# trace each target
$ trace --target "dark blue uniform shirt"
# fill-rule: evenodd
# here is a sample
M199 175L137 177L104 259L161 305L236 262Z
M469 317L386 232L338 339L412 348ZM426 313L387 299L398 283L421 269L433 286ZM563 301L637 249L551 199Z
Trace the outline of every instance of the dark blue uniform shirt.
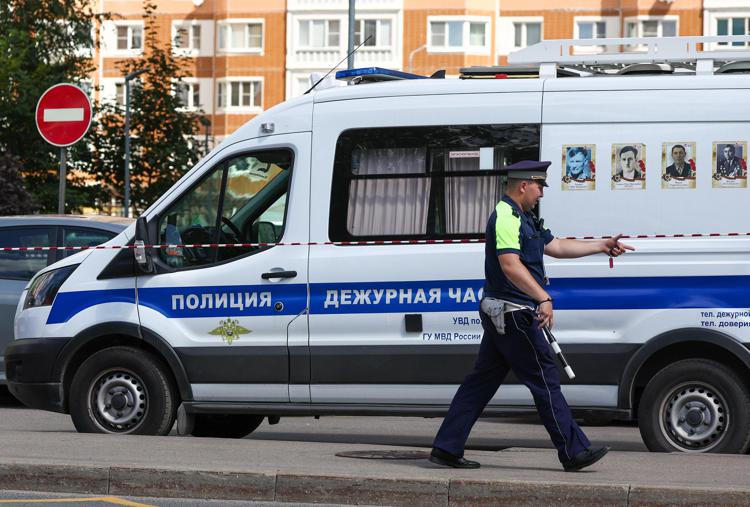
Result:
M486 231L485 256L485 278L484 295L534 307L538 303L513 285L503 273L497 255L515 252L536 281L543 287L546 283L543 261L544 246L555 238L550 231L540 226L532 212L525 213L509 196L504 195L489 218Z

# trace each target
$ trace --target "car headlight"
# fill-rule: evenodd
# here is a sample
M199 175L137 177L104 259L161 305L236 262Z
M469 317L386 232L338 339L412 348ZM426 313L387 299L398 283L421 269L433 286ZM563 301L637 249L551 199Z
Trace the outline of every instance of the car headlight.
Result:
M24 309L34 307L51 306L61 286L70 275L79 265L76 264L46 272L33 279L29 287L24 303Z

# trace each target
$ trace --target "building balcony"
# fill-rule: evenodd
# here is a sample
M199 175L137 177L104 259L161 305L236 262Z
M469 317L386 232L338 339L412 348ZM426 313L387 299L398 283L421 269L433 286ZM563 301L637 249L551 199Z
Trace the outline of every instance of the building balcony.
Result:
M288 55L287 64L287 69L328 69L334 66L346 56L345 48L315 48L313 49L291 49ZM400 50L396 48L368 48L362 47L355 54L355 67L361 67L378 66L392 68L400 68L402 64Z
M287 9L289 12L296 11L314 11L318 12L325 11L348 11L349 0L287 0ZM401 10L403 7L403 2L398 0L357 0L356 6L357 12L376 10Z

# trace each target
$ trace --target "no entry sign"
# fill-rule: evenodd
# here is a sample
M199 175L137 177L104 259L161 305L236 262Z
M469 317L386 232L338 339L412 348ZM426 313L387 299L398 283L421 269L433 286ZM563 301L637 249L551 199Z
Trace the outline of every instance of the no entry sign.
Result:
M46 90L38 102L36 110L36 124L40 134L50 144L61 147L69 146L80 140L89 128L91 121L91 103L86 93L75 85L67 84L57 84Z

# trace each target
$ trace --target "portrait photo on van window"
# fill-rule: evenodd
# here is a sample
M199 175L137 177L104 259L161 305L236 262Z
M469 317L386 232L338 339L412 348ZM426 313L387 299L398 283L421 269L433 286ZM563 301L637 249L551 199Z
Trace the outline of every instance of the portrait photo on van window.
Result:
M503 186L502 168L518 160L539 158L539 125L507 125L452 125L353 129L342 132L336 145L329 229L330 238L334 241L355 240L478 238L483 237L487 218L502 196Z
M595 190L596 171L595 154L596 145L563 145L562 150L562 190Z
M746 164L747 145L747 141L719 141L713 143L713 163L712 188L747 188L747 162Z
M641 143L612 144L612 169L611 186L612 190L641 190L646 188L646 145Z
M662 143L661 187L667 189L692 189L696 188L696 176L697 170L696 161L696 143L688 141L679 141Z

